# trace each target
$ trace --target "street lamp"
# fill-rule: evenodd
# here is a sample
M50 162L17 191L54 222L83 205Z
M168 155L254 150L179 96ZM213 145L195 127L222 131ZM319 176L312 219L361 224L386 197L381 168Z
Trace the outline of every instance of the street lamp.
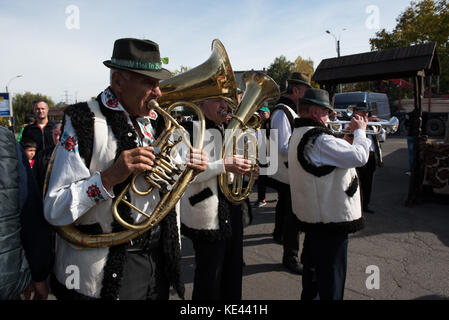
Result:
M326 30L326 33L329 34L334 37L334 38L336 42L336 46L337 56L340 57L340 42L341 32L345 31L346 30L348 29L344 28L343 28L338 37L338 38L332 33L328 30Z
M345 31L346 29L347 28L343 28L340 33L338 37L338 38L332 33L328 30L326 30L326 33L329 34L334 37L334 38L336 42L336 46L337 56L339 59L340 55L340 42L341 32ZM342 92L342 88L340 84L338 85L339 91L340 94Z
M23 75L19 75L15 76L9 80L9 81L6 87L6 91L8 94L8 87L13 80L17 78L23 77Z
M10 109L10 115L9 124L11 127L14 132L14 123L13 110L12 101L12 97L9 97ZM6 93L10 93L8 91L8 87L13 80L24 76L22 75L17 75L13 77L8 81L8 82L6 86ZM12 123L11 124L11 119L13 119Z

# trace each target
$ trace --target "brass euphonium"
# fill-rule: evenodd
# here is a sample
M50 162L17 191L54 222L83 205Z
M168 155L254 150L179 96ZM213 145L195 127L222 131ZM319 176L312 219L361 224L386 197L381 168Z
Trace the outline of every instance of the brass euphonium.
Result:
M237 102L237 90L235 78L225 49L219 40L213 40L212 45L212 53L208 60L196 67L172 78L160 82L159 86L163 94L157 102L151 101L151 107L158 111L164 118L166 127L157 140L154 145L156 153L153 169L147 172L137 172L133 174L131 181L114 201L112 211L114 217L126 230L109 234L92 235L83 233L76 229L74 224L55 228L60 236L76 247L108 247L126 243L155 226L170 212L179 200L193 177L193 170L186 166L182 169L171 156L173 149L181 141L170 141L173 131L179 129L184 132L182 140L192 149L185 131L170 114L172 110L180 106L192 109L197 115L199 122L200 132L194 143L194 148L202 149L204 140L205 124L204 115L194 102L211 97L220 97L225 99L235 106ZM125 197L130 188L137 196L145 196L151 193L155 188L162 192L161 200L155 209L149 214L131 204ZM127 223L120 215L116 207L122 202L147 218L137 225ZM142 174L148 185L148 189L139 191L134 182ZM46 178L46 187L51 171L50 166Z
M128 230L140 231L144 232L158 224L174 207L184 192L193 177L193 169L189 168L176 162L172 154L176 154L176 146L183 140L191 151L194 148L198 149L202 149L203 145L205 126L205 120L202 111L194 104L187 101L179 101L170 105L166 110L160 107L156 100L150 101L151 107L164 117L166 126L164 130L153 145L155 152L155 158L152 170L148 171L134 173L130 182L113 202L112 209L112 213L115 220ZM200 134L193 148L190 143L188 134L183 133L177 141L171 141L175 130L186 131L169 113L178 106L187 107L191 109L197 114L200 125ZM153 190L158 189L162 197L156 208L149 214L131 204L125 197L131 188L136 196L148 196ZM118 207L121 202L123 203L147 218L147 220L138 224L132 224L127 222L121 217ZM136 179L142 175L149 187L145 190L139 190L136 185Z
M243 143L243 159L249 159L253 163L248 183L244 185L244 175L234 175L231 183L230 175L226 173L219 175L219 185L225 197L233 204L237 204L243 201L250 195L252 187L255 181L255 174L256 166L258 162L257 157L258 150L256 137L254 133L261 127L261 119L257 111L265 100L278 99L280 95L279 87L274 80L263 72L254 71L250 71L243 74L243 79L246 89L236 112L226 128L226 132L223 145L223 159L236 154L238 145Z

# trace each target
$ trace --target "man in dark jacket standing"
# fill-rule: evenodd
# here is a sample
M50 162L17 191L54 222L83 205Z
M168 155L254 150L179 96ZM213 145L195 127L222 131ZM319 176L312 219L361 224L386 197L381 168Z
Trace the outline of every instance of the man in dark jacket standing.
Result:
M35 123L32 124L25 127L22 135L22 139L30 139L36 142L37 147L36 154L40 151L44 149L54 145L52 136L53 124L52 122L48 120L48 113L49 109L47 103L43 100L37 100L33 102L33 112L36 119Z
M32 169L41 195L43 195L44 183L48 165L50 161L53 151L60 139L61 133L62 123L56 123L53 127L52 134L54 146L49 146L37 153L35 157L35 161Z
M9 299L19 299L20 294L24 293L24 299L30 299L33 291L35 300L47 299L48 291L46 280L51 270L53 257L50 227L44 218L43 213L42 201L35 181L23 149L16 141L12 133L5 128L0 128L0 160L2 164L0 168L0 196L2 200L0 210L0 263L0 300Z

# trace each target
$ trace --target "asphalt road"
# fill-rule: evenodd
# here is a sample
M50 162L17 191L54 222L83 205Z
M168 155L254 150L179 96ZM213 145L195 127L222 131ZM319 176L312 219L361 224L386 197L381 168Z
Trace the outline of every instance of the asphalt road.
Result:
M384 158L384 167L377 169L374 181L371 204L376 214L366 214L366 229L350 236L348 252L348 266L344 300L372 300L449 299L449 206L430 202L408 207L404 206L408 191L409 177L404 173L408 170L407 147L405 138L390 138L382 146ZM243 272L243 300L299 300L301 291L301 276L290 273L281 263L282 255L282 247L274 242L271 235L274 225L274 208L276 204L277 194L268 188L267 198L268 206L253 209L253 223L244 230L244 259L246 263ZM191 300L195 264L193 248L190 240L182 237L182 270L186 289L185 300ZM256 200L257 195L253 192L250 197L251 203ZM169 299L180 300L173 291ZM54 296L50 295L49 299L54 300Z
M384 157L384 167L376 169L371 204L376 214L366 214L366 229L350 236L348 252L348 268L344 299L349 300L364 300L377 299L392 300L415 299L449 299L449 206L430 202L408 207L404 206L408 191L409 176L404 173L408 170L407 147L405 138L390 138L382 146ZM244 259L246 263L243 272L243 300L299 300L301 289L301 276L292 274L281 265L282 247L273 241L271 235L274 224L274 210L277 194L269 189L267 195L268 206L253 210L253 223L244 230ZM195 264L193 248L190 239L182 238L183 254L182 263L187 301L191 298L192 287ZM253 202L257 199L254 192L249 199ZM178 299L173 293L170 299ZM303 239L301 235L301 248Z

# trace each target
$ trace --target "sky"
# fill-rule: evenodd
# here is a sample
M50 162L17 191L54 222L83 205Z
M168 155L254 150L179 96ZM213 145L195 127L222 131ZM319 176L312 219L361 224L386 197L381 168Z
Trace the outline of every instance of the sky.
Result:
M109 70L102 62L111 58L114 40L129 37L151 39L159 44L161 56L169 58L169 64L163 66L171 71L179 70L181 66L192 68L206 61L210 55L212 41L217 38L223 43L234 71L267 69L276 58L282 55L292 62L299 56L313 60L315 69L322 60L337 56L336 39L340 39L340 52L342 56L370 51L369 39L382 29L390 31L396 26L396 19L410 4L410 0L339 0L307 1L299 0L228 0L224 1L208 0L148 0L144 1L132 0L123 1L83 0L58 1L0 0L0 92L7 90L13 94L29 92L47 95L56 103L63 101L72 102L90 100L109 85Z

